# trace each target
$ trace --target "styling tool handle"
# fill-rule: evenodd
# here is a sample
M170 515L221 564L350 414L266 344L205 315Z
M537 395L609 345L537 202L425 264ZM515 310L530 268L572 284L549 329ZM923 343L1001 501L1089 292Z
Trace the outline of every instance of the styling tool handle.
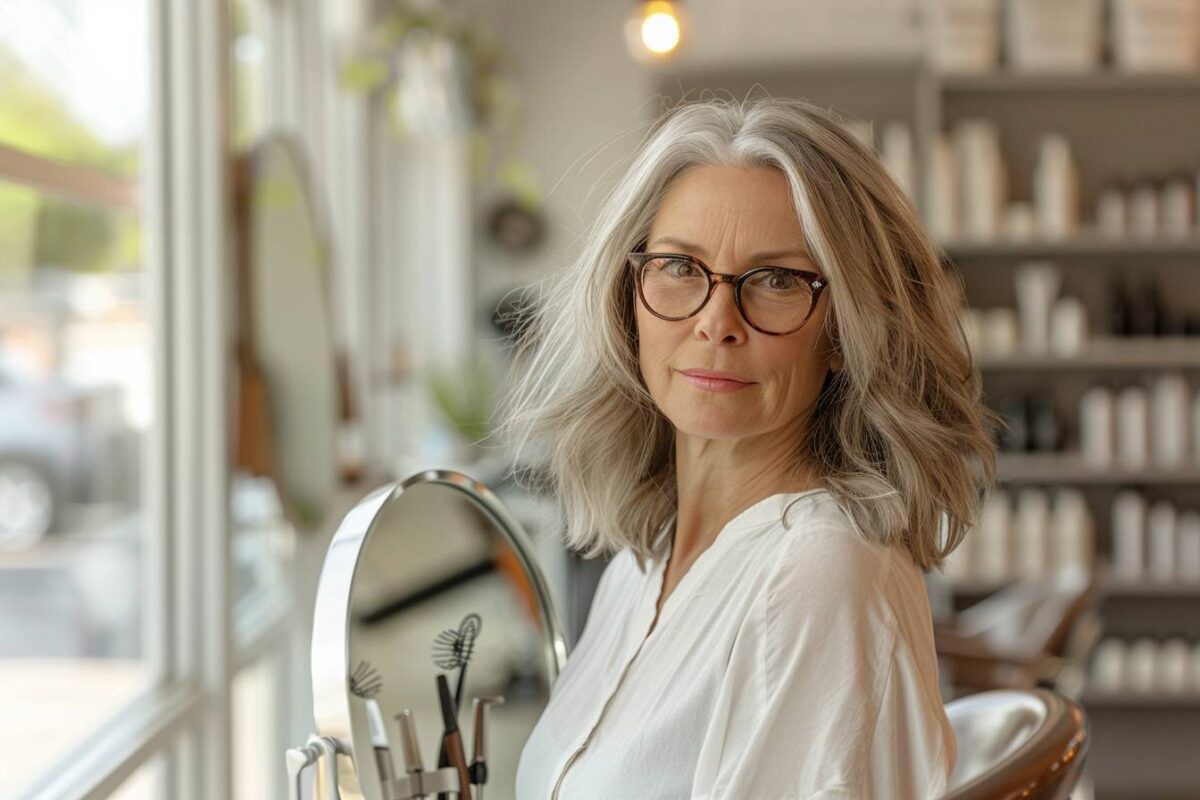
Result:
M406 773L411 773L423 771L423 765L413 712L407 708L395 716L399 726L401 743L405 765Z
M472 761L486 761L486 721L488 716L487 711L490 706L503 704L506 699L502 696L478 698L473 699L473 714L474 720Z
M475 697L473 703L473 734L471 771L472 781L475 787L475 800L483 800L484 787L488 779L486 755L486 735L487 709L494 704L501 704L505 701L503 696L495 697Z
M391 751L391 746L387 736L382 711L377 701L373 696L364 700L377 766L381 779L387 784L394 780L396 776Z
M461 735L458 728L454 703L445 674L438 674L437 679L439 698L444 724L444 734L443 741L449 761L458 773L460 784L459 797L463 800L472 800L470 774L463 746Z

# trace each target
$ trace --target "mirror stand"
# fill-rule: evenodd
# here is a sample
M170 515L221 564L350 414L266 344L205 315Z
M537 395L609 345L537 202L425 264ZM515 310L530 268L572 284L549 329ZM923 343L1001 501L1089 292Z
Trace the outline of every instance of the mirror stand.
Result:
M514 665L528 666L521 644L538 640L541 684L551 686L567 660L567 645L547 585L523 528L488 487L457 471L427 470L371 492L345 515L327 549L316 596L311 653L315 731L304 746L290 749L285 754L290 797L299 800L304 777L311 773L314 800L404 800L434 796L481 800L491 772L507 781L520 740L513 721L527 725L539 716L519 690L510 695L511 717L503 721L502 752L492 753L491 714L517 684L506 682ZM473 740L469 759L458 721L469 662L475 687L470 713ZM418 715L425 726L438 722L436 767L424 765L417 729ZM452 615L463 620L456 631L431 622ZM458 673L457 690L452 690L446 671ZM487 622L471 609L486 609ZM433 641L433 659L424 655Z

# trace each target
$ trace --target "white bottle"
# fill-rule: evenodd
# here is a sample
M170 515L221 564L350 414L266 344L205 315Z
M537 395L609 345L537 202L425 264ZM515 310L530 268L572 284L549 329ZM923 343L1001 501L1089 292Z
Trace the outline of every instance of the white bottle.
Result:
M1097 469L1103 469L1111 466L1115 458L1115 411L1113 394L1107 387L1096 386L1087 390L1081 398L1080 417L1080 431L1082 458L1087 466Z
M1050 330L1050 349L1053 354L1060 357L1069 357L1079 355L1085 348L1088 336L1087 329L1086 309L1082 301L1077 297L1067 296L1058 300L1052 310Z
M1012 520L1011 502L1008 492L1000 488L991 492L985 501L980 514L979 534L975 549L976 558L975 565L978 576L985 580L1004 580L1012 576Z
M1072 579L1088 577L1092 572L1094 556L1094 526L1090 511L1083 493L1079 489L1063 488L1056 491L1054 498L1051 528L1053 532L1054 568L1058 574Z
M1030 241L1037 238L1038 230L1037 218L1032 204L1022 202L1015 202L1009 204L1004 213L1002 229L1003 237L1009 241Z
M1134 386L1124 389L1118 394L1116 419L1117 429L1117 449L1118 459L1122 466L1131 469L1143 469L1148 465L1149 457L1148 403L1146 391L1142 388Z
M916 194L915 163L913 136L908 126L901 121L891 121L884 125L881 134L881 159L896 182L909 198L915 200Z
M1194 692L1200 693L1200 641L1193 642L1191 656L1191 687Z
M1098 691L1109 693L1119 693L1127 687L1127 672L1128 648L1127 643L1119 638L1109 637L1102 640L1097 646L1093 658L1091 672L1091 682Z
M1181 693L1188 691L1190 687L1190 654L1188 642L1183 637L1172 637L1161 644L1158 654L1158 670L1157 683L1162 692Z
M1051 312L1056 301L1061 283L1061 272L1053 262L1025 262L1015 270L1014 279L1020 325L1020 335L1021 351L1033 355L1044 355L1049 353Z
M1127 656L1126 673L1129 688L1135 692L1148 693L1155 692L1158 688L1158 655L1159 645L1155 639L1148 637L1139 637L1132 642L1129 648Z
M968 529L959 544L946 558L943 564L943 574L946 580L953 584L969 580L974 577L973 553L979 533L978 524ZM945 519L943 515L941 526L942 536L945 537Z
M1078 228L1079 177L1071 152L1070 145L1065 136L1057 133L1044 135L1039 146L1039 154L1034 174L1033 191L1039 234L1048 239L1063 239L1074 235Z
M1018 575L1023 578L1041 578L1049 575L1052 559L1049 522L1050 522L1048 499L1045 490L1029 488L1018 491L1016 514L1015 518L1017 535Z
M1020 347L1020 327L1015 309L1007 307L996 307L984 310L985 337L989 354L1001 358L1015 355Z
M1182 466L1186 460L1189 435L1189 411L1188 406L1189 392L1186 380L1181 374L1171 373L1159 376L1154 382L1152 390L1153 414L1153 461L1157 467L1173 468Z
M959 171L953 147L945 134L939 134L929 145L929 177L927 189L927 199L929 226L936 240L945 243L957 239L961 234L959 216L961 202L959 192Z
M1160 196L1155 186L1148 182L1143 182L1134 186L1129 201L1129 231L1132 236L1147 239L1154 238L1159 235L1161 224Z
M1170 178L1163 186L1160 206L1162 215L1161 226L1164 236L1177 239L1189 237L1193 232L1194 209L1195 201L1191 182L1187 176Z
M993 122L985 119L969 119L958 122L951 136L960 179L959 194L961 202L961 231L964 238L979 241L994 241L998 238L1007 190L998 126Z
M1145 570L1145 546L1146 502L1142 494L1129 490L1123 490L1115 496L1112 511L1113 563L1113 574L1120 580L1134 582L1142 580Z
M1190 420L1192 461L1194 465L1200 466L1200 390L1193 396Z
M1176 554L1176 508L1170 503L1161 501L1152 504L1147 517L1147 531L1149 566L1149 574L1155 581L1170 582L1175 578Z
M1128 226L1128 203L1126 195L1119 185L1109 184L1100 194L1097 200L1096 213L1096 225L1099 232L1104 236L1111 238L1121 238L1127 234Z
M1177 574L1180 581L1191 583L1200 583L1200 515L1193 511L1185 511L1179 515L1177 522L1178 554Z
M975 359L984 358L990 355L986 336L985 319L982 309L964 305L960 310L960 318L970 351Z

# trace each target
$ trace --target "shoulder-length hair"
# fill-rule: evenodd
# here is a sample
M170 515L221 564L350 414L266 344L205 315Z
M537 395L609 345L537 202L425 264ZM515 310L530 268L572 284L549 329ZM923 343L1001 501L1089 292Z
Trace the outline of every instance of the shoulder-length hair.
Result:
M981 379L973 364L960 316L963 301L962 280L946 267L913 206L876 156L832 113L803 100L761 98L740 102L721 98L679 106L658 121L595 218L576 263L543 279L522 323L508 392L501 405L498 430L509 439L517 463L536 464L564 505L567 546L588 558L631 547L640 569L670 552L664 525L675 515L677 502L673 428L653 401L638 371L633 288L626 256L643 242L672 179L692 165L772 166L784 173L810 251L830 279L830 306L824 322L844 365L826 378L813 412L807 440L794 443L797 462L813 467L861 536L906 548L923 572L939 567L964 538L995 478L994 414L981 402Z

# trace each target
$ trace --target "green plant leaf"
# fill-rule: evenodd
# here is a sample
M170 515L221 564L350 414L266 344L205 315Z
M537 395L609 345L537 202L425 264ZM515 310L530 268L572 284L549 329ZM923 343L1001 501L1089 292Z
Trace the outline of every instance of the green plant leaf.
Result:
M388 67L380 58L371 56L358 56L347 60L342 66L339 77L339 85L345 90L354 92L367 93L383 85L388 80Z

